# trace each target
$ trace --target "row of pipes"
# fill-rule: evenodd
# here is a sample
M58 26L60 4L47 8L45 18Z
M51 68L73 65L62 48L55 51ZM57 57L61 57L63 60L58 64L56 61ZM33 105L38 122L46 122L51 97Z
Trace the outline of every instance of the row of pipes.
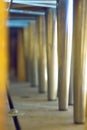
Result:
M59 2L58 0L58 5L57 9L48 9L45 16L38 16L36 21L30 23L28 27L22 29L18 29L18 51L17 60L18 58L17 67L17 77L19 81L25 81L27 77L29 81L32 85L38 86L38 91L42 93L47 92L48 94L48 100L56 100L58 96L58 106L60 111L63 111L68 110L68 105L69 105L73 104L74 110L74 123L80 124L81 123L85 123L86 117L86 107L87 101L86 97L87 89L86 77L87 73L87 45L86 40L87 42L86 36L87 32L87 23L86 25L87 19L87 11L86 7L87 3L86 0L60 0ZM1 130L5 130L6 129L4 124L6 119L6 92L8 81L8 61L9 57L8 52L8 39L6 33L7 33L7 29L5 25L7 18L8 15L5 10L5 3L1 0L0 4L2 5L0 9L1 22L0 29L1 33L0 42L0 74L0 98L1 102L0 109L0 128ZM26 63L29 67L25 66ZM26 77L26 73L27 71L27 75Z

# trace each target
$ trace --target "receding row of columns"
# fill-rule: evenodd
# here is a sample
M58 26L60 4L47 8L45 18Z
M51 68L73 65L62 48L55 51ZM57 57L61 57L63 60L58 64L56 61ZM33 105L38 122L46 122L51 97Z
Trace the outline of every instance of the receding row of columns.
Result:
M69 0L63 0L59 1L57 10L55 9L48 9L46 13L46 15L40 16L38 16L36 21L30 23L28 27L18 31L18 80L22 81L28 79L32 86L33 85L38 86L38 91L41 93L47 92L48 96L48 100L56 100L58 97L58 102L59 110L62 111L68 110L68 105L74 104L74 122L77 123L83 123L85 122L86 110L86 91L87 85L86 81L87 69L87 65L86 61L87 57L87 50L86 37L87 29L86 31L87 26L86 21L87 23L86 10L86 4L87 6L86 0L74 0L73 2ZM25 63L27 63L27 67Z

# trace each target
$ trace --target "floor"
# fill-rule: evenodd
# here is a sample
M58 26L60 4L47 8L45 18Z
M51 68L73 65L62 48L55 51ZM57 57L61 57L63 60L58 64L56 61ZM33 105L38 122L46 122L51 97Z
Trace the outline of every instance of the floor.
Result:
M10 93L16 109L18 110L18 116L19 122L21 126L21 130L87 130L87 120L86 118L86 123L83 125L75 125L73 122L73 107L71 106L69 106L69 110L65 112L62 112L58 111L58 101L47 101L47 94L38 94L38 88L36 87L31 87L29 83L11 83L9 89L10 87ZM12 119L12 115L9 112L9 107L8 109L8 123L7 121L8 130L15 130L15 127Z

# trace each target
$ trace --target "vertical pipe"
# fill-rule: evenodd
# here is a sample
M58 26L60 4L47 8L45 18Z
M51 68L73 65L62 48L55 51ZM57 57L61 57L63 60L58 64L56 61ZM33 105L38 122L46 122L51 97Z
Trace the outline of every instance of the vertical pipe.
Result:
M72 13L73 9L72 0L60 0L58 4L58 11L57 9L58 13L58 58L59 70L58 81L58 85L59 93L58 91L59 101L59 110L67 110L68 108L69 92L70 75L70 69L71 61L71 57L72 41Z
M38 32L37 20L36 19L35 26L35 49L36 55L35 53L36 59L36 67L37 65L36 70L36 76L37 74L36 78L36 82L37 80L36 85L39 86L39 70L38 72L39 68L38 70L39 60L39 43L38 39L39 41Z
M39 76L39 92L42 93L46 92L47 90L47 66L46 51L46 31L45 20L45 16L39 16L37 21L38 31L38 35L39 49L39 62L38 66Z
M86 114L85 112L87 118L87 91L86 93Z
M28 61L29 65L29 81L32 86L32 80L33 82L35 77L33 77L33 71L32 68L33 70L32 64L33 66L32 59L33 61L32 57L33 59L34 47L34 35L33 37L34 33L33 35L34 31L34 29L33 31L34 27L32 23L30 23L29 26L28 30L29 28L29 40L28 49L28 53L29 63Z
M37 22L35 20L35 44L34 53L34 57L35 61L34 59L35 69L35 84L37 87L39 82L38 79L38 36L37 29L36 25L37 27Z
M87 89L86 92L86 109L85 111L86 113L85 112L86 116L87 118Z
M87 79L87 15L86 17L87 9L87 1L85 0L74 0L74 28L73 35L74 39L73 44L73 53L74 69L74 122L80 124L80 123L84 123L85 121L85 116L86 100L86 95Z
M73 105L74 104L74 100L73 97L74 99L73 94L73 59L71 57L71 69L70 78L70 82L69 95L69 105ZM72 53L72 55L73 55L73 54Z
M25 57L26 71L26 80L29 81L29 68L28 59L29 61L28 56L29 52L28 51L29 37L29 27L25 27L23 30L24 43L24 47Z
M85 42L87 42L87 10L86 10L86 29L85 29ZM87 86L86 86L86 110L85 111L86 113L85 113L87 118ZM86 67L87 67L87 64ZM86 76L87 77L87 76ZM86 78L87 79L87 78ZM86 84L87 84L87 83Z
M30 63L29 63L31 70L30 69L31 74L30 72L31 78L30 76L31 80L31 84L34 86L37 86L38 84L38 64L37 51L36 46L37 48L36 34L36 24L34 20L33 22L29 24L29 57Z
M5 2L2 0L0 0L0 7L1 5L0 10L0 130L6 130L6 120L7 116L6 109L7 109L6 102L7 101L6 98L6 92L7 88L6 88L8 80L8 45L7 30L6 26L7 16L9 15L7 15Z
M18 32L18 37L17 50L17 77L18 81L26 81L26 76L25 63L24 49L24 42L23 44L24 41L23 37L23 33L22 29L19 29Z
M29 24L28 31L29 31L28 34L29 39L28 46L28 72L29 78L28 76L30 84L32 84L32 66L31 68L32 64L32 60L31 62L32 57L31 59L32 55L32 47L33 45L31 41L32 37L32 36L31 32L32 34L31 30L31 26Z
M57 95L58 81L58 68L57 53L57 20L56 9L48 9L47 16L47 59L48 75L48 100L55 100L57 99Z

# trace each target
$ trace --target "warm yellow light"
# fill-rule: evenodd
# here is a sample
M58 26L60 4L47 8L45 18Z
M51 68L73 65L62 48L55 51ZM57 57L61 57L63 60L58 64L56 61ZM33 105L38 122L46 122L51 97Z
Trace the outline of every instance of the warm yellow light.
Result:
M8 47L7 40L8 42L7 37L7 30L6 26L7 16L7 12L5 11L6 9L6 5L4 1L2 0L0 0L0 130L6 130L6 88L7 84L8 72Z

